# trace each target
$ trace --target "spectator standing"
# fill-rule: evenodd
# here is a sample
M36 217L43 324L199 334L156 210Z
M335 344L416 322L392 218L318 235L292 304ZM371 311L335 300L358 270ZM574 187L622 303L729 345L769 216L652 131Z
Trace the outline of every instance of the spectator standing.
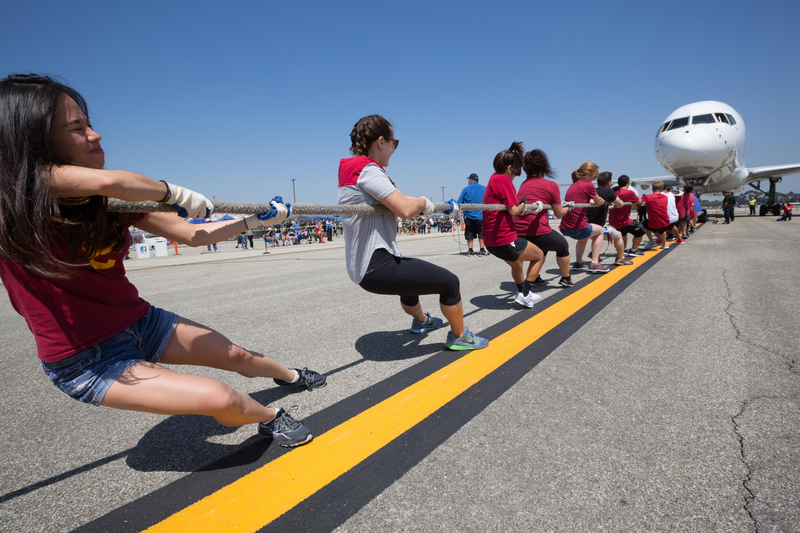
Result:
M485 249L482 232L483 211L462 210L464 217L464 235L468 245L468 256L485 255L490 255ZM467 177L468 185L462 191L457 201L459 205L464 204L481 204L486 188L486 187L480 184L478 174L472 173ZM476 236L479 242L480 251L476 254L473 249L473 244Z

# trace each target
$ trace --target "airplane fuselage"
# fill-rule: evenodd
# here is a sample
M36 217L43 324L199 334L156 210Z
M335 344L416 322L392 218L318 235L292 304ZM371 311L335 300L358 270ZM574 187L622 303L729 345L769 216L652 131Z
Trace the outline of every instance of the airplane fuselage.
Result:
M658 162L666 171L707 193L720 192L724 190L740 190L748 173L745 167L745 125L740 115L731 107L724 103L713 101L704 101L682 106L669 115L660 127L655 140L655 151Z

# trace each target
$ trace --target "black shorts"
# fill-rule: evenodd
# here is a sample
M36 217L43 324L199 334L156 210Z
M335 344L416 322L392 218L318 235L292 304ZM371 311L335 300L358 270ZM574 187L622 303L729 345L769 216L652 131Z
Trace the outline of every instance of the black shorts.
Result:
M434 294L440 294L439 302L443 305L452 306L461 301L460 284L458 277L446 269L418 259L396 257L384 249L378 249L373 254L365 275L359 285L369 292L386 295L399 295L402 304L412 307L419 303L419 295Z
M524 238L529 242L541 249L544 255L546 255L548 251L555 251L557 257L567 257L570 255L569 250L569 245L565 238L560 233L553 231L546 234L535 236L525 236Z
M645 232L642 226L642 224L637 221L632 221L631 224L622 228L615 228L623 235L631 235L635 238L638 238L644 236Z
M464 235L466 240L469 241L474 240L476 236L478 239L482 239L482 220L467 218L464 219L465 226Z
M524 252L527 246L528 242L524 237L518 237L515 241L507 245L498 247L492 246L486 246L486 249L493 255L505 261L516 262Z
M661 228L652 228L648 221L645 225L646 228L651 230L652 232L659 233L664 233L670 231L675 227L675 223L670 223L667 227Z

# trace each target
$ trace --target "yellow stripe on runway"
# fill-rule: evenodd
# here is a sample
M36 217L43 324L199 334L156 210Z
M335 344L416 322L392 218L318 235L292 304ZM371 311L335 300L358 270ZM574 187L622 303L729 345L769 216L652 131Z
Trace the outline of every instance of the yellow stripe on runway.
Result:
M616 268L591 283L495 339L483 350L471 351L451 364L314 439L311 443L291 451L146 530L150 532L254 532L264 527L410 429L485 377L637 268L659 253L633 258L634 266Z

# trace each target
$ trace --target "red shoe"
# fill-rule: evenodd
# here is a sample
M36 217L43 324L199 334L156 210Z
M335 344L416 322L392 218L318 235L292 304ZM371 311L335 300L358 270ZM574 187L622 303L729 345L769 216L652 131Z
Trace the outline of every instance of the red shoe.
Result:
M656 245L661 245L664 243L660 240L656 240Z
M681 239L677 240L677 243L680 244L684 244L685 240L684 242L684 239Z

